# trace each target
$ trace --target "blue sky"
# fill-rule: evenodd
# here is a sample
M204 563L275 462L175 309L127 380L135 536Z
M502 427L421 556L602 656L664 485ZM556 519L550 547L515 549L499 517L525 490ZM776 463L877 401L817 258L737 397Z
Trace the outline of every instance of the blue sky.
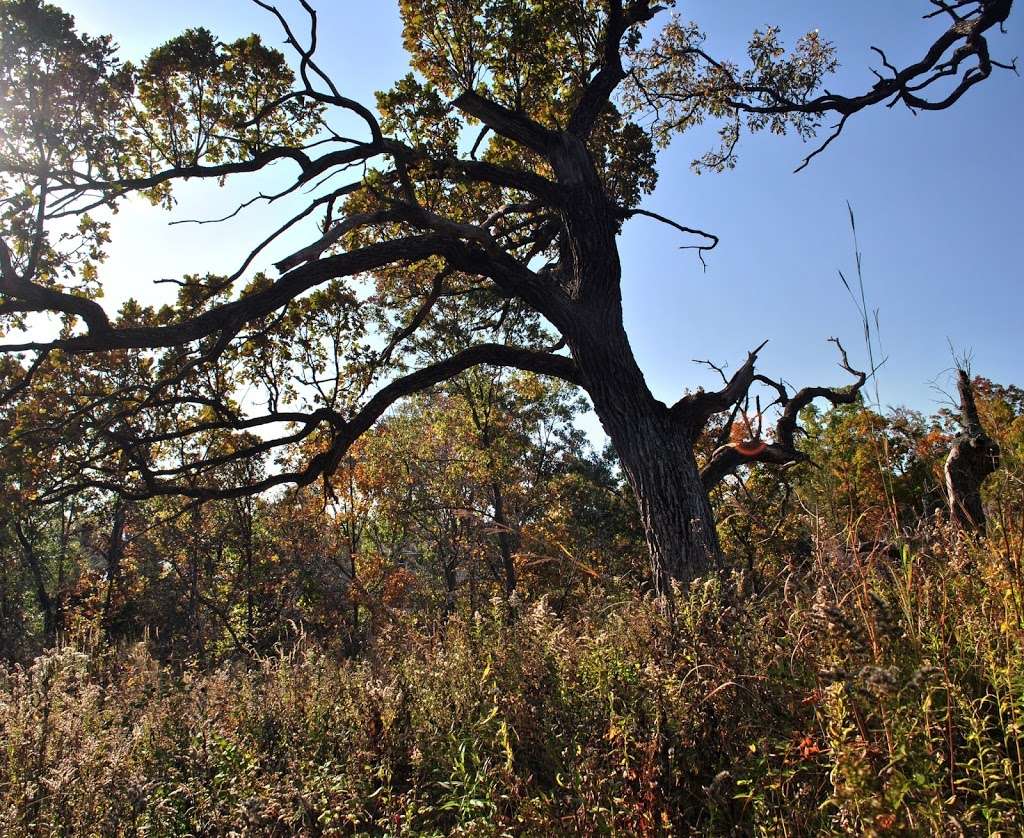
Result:
M769 338L760 367L795 384L846 383L826 338L842 337L855 362L866 363L857 314L836 272L854 273L846 201L856 211L869 307L879 309L887 363L880 373L881 401L932 411L940 398L932 384L948 385L949 345L973 353L975 371L1001 382L1024 384L1021 319L1024 161L1024 80L1003 71L976 88L951 111L914 116L904 109L868 111L850 120L842 138L800 175L791 172L810 149L795 138L760 135L744 139L737 170L720 175L693 175L688 164L714 142L708 130L680 138L660 159L660 185L644 206L722 237L704 272L673 230L640 217L628 223L621 241L627 326L638 358L656 395L672 401L686 388L716 383L692 358L708 358L735 366L749 349ZM680 2L679 12L703 24L713 54L738 57L754 27L781 23L787 43L814 27L836 44L843 69L828 85L834 92L861 93L873 84L871 44L882 46L897 66L918 58L944 23L921 21L925 0L791 1L770 9L756 0ZM126 297L159 300L151 280L185 273L230 272L252 244L279 223L283 209L259 210L222 227L168 227L165 213L134 204L117 216L112 257L105 268L110 306ZM189 26L205 25L225 40L257 30L272 44L282 41L274 21L246 0L179 0L173 4L96 0L57 0L87 32L111 32L132 59ZM321 59L346 93L365 102L407 71L396 5L390 0L321 0ZM216 215L262 185L251 180L242 192L199 184L183 190L175 218ZM1024 57L1024 8L1013 11L1006 36L991 39L996 58Z

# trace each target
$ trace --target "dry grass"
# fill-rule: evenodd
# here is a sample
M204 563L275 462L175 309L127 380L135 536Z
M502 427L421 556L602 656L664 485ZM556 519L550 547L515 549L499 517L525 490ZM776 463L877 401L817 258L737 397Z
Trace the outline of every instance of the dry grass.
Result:
M488 835L820 834L1015 835L1024 830L1024 664L1019 566L1008 542L983 546L960 542L939 526L923 534L899 556L853 555L821 542L803 567L780 567L774 580L752 595L745 577L714 578L681 594L673 625L653 604L613 587L595 589L571 614L555 615L543 600L524 603L515 616L498 604L490 613L455 618L431 633L399 617L383 628L364 659L338 660L307 640L276 656L241 662L207 673L158 665L144 647L65 646L24 667L0 671L0 726L5 753L0 775L0 833L7 835Z

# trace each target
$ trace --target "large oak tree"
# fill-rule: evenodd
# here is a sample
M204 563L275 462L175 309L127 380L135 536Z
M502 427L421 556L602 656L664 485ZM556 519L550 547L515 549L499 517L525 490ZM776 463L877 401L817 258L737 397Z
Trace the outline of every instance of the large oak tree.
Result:
M915 110L945 110L1000 67L987 42L1007 21L1013 0L931 0L927 16L946 23L913 63L897 68L880 48L877 81L869 90L840 96L823 85L837 65L832 46L814 31L785 51L777 28L755 32L740 63L710 55L701 29L648 0L399 0L413 71L371 105L352 100L317 61L317 45L345 33L318 32L315 8L301 0L303 22L263 0L253 0L282 26L293 61L255 36L227 44L196 28L157 48L139 65L119 61L112 39L78 34L69 15L39 0L2 0L0 9L0 312L6 337L3 415L9 444L62 433L77 437L37 500L45 502L88 486L132 496L177 495L199 499L233 497L331 477L354 442L399 400L479 365L506 366L563 379L585 389L622 462L645 528L656 590L699 574L718 562L720 550L707 492L727 474L750 462L786 465L802 458L795 442L798 412L816 398L852 403L866 377L839 354L854 383L844 388L811 387L795 392L755 371L756 350L719 391L689 393L670 406L651 395L623 327L618 239L625 220L642 214L675 226L701 254L718 242L713 236L642 209L640 200L655 187L657 152L678 133L709 119L720 122L722 144L694 164L711 171L731 166L742 130L793 131L810 140L825 122L835 125L808 158L837 138L849 118L874 105L899 104ZM252 199L276 203L310 193L309 203L251 249L234 275L182 277L176 304L156 310L132 302L115 315L98 304L110 212L135 194L171 207L181 180L239 180L269 167L290 173L277 192ZM755 381L776 393L777 421L771 434L747 424L749 439L723 443L700 468L693 446L713 416L738 417ZM63 408L31 420L20 407L55 363L70 383ZM312 453L297 466L231 471L259 476L225 485L224 467L298 445ZM292 229L307 230L308 244L272 266L260 264L268 247ZM53 337L37 339L39 313L49 314Z

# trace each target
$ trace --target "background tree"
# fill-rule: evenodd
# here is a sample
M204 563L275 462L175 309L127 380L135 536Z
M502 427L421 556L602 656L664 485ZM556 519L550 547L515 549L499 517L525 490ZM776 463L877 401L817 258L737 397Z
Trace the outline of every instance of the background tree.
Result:
M723 146L697 162L698 169L733 166L742 128L813 136L828 114L839 118L825 148L854 114L875 104L900 103L918 111L948 108L1002 65L990 55L988 37L1007 21L1013 0L934 1L931 16L949 23L915 62L898 69L877 49L884 69L869 92L843 97L822 87L837 61L827 40L812 31L786 53L777 28L754 33L743 65L709 55L699 26L674 18L652 31L667 9L648 0L526 3L485 0L401 0L405 41L415 72L378 97L377 113L347 97L316 63L316 12L303 0L313 31L304 41L276 6L254 0L278 18L297 57L297 69L254 37L227 44L196 28L158 48L139 66L119 63L111 39L79 35L70 17L40 0L5 0L0 7L0 158L2 217L0 283L4 321L17 333L31 313L48 312L60 330L52 339L14 338L2 347L6 353L32 353L12 391L22 395L45 366L85 353L120 353L151 369L107 391L83 421L90 454L54 497L87 487L118 491L127 499L177 494L195 499L232 498L291 483L305 486L337 472L353 444L400 399L485 363L561 378L585 389L616 451L637 502L657 591L719 564L720 548L707 490L736 467L753 462L790 463L802 456L794 444L797 413L816 397L845 404L866 379L842 355L843 366L856 377L852 389L808 388L795 393L755 373L756 350L719 391L690 393L669 406L652 396L623 327L617 237L629 217L648 216L696 237L698 253L715 246L715 237L641 209L640 200L656 183L656 148L702 120L721 120ZM241 176L287 160L299 174L266 201L313 187L312 202L251 252L231 277L184 277L177 304L155 312L132 304L113 319L95 300L107 230L104 215L133 193L170 207L180 179ZM756 383L769 387L780 409L774 437L721 446L702 475L693 448L709 420L744 401ZM221 466L313 440L307 460L229 485L219 482ZM248 273L280 233L321 218L308 246L277 263L278 277ZM196 438L224 437L213 454Z

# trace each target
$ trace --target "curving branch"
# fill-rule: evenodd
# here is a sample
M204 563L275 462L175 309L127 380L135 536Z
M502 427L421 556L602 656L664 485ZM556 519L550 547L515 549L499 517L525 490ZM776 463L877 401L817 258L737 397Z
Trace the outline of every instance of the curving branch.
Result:
M707 266L703 254L716 248L720 244L720 239L717 235L695 228L684 226L663 215L644 209L635 208L622 210L623 219L638 216L648 217L673 228L685 234L705 237L711 243L704 245L689 245L683 246L679 249L688 250L693 249L697 250L700 261L705 270Z
M440 236L416 236L373 244L357 250L325 258L302 266L284 275L266 289L215 307L199 315L166 326L109 328L47 343L31 343L16 345L0 345L0 352L58 349L70 354L127 349L156 349L188 344L224 330L238 331L244 323L262 317L282 307L306 291L329 280L370 271L396 262L409 261L443 255L452 250L453 242Z
M335 471L354 442L365 433L398 401L454 377L475 366L488 365L510 367L557 378L579 385L583 384L580 372L572 358L551 353L500 344L481 344L466 349L442 361L429 365L397 378L383 387L361 408L345 420L328 408L306 415L277 414L234 422L210 423L218 427L248 428L292 418L302 426L290 435L260 442L226 454L206 458L174 468L150 469L136 454L149 440L126 433L107 433L108 438L132 456L142 484L132 488L115 479L86 477L41 496L36 503L50 503L87 488L96 488L113 492L128 500L139 500L159 496L180 496L200 500L228 499L258 494L282 485L305 486ZM196 477L212 469L241 461L308 438L325 422L330 427L330 444L299 470L280 472L251 483L228 486L197 485ZM187 435L187 428L178 434L164 435L161 440ZM189 475L189 479L163 479L163 477Z
M770 72L749 71L740 75L733 64L715 59L700 46L700 38L667 47L669 55L653 54L653 66L669 75L673 83L650 86L643 76L646 68L638 67L630 74L635 81L637 94L659 119L663 108L680 111L665 121L667 128L689 125L709 114L732 117L731 123L723 129L724 149L721 155L707 155L707 167L718 168L731 162L740 131L740 115L745 114L763 124L765 120L837 114L839 118L824 141L804 159L796 171L801 171L840 136L853 114L882 103L891 108L901 103L913 111L939 111L952 107L973 87L987 79L996 68L1017 71L1016 60L1008 63L992 59L987 36L992 30L1002 31L1013 7L1013 0L960 0L954 3L930 0L938 8L924 18L948 13L951 25L934 40L919 59L901 68L893 64L881 47L871 46L879 58L884 72L872 70L878 81L867 91L847 96L827 90L815 96L823 70L802 60L780 72L781 79ZM802 137L812 137L818 126L808 121L795 125ZM671 61L692 70L694 75L672 78ZM697 67L706 68L706 73L697 73Z
M304 85L304 89L290 93L288 97L306 96L322 103L340 107L356 114L366 123L371 132L373 143L378 145L383 139L381 130L378 120L369 109L360 103L342 95L334 81L319 65L313 58L318 46L318 16L316 10L305 0L299 0L310 20L309 45L305 47L300 44L287 19L276 6L263 0L251 0L258 6L269 12L275 17L285 33L286 41L300 56L300 77ZM310 77L311 72L322 80L329 89L329 94L317 91ZM278 101L269 105L263 112L266 113L280 106L284 102Z
M99 335L110 332L112 328L109 319L101 306L92 300L43 286L22 277L8 273L5 269L0 276L0 292L11 299L3 307L3 313L55 312L80 317L88 326L90 333Z
M451 232L475 235L476 228L448 230L449 235L431 234L389 240L303 264L282 276L268 288L215 307L199 315L166 326L111 328L105 315L91 319L107 326L89 330L86 334L42 343L0 344L0 354L58 349L73 354L124 349L155 349L184 345L220 332L237 333L243 325L278 310L310 289L334 279L361 274L390 265L439 257L463 272L490 278L501 288L526 300L556 324L568 322L564 293L503 252L488 253L482 247L473 247L453 236ZM82 302L101 309L91 301L74 298L76 306L84 310ZM416 214L406 207L406 218L417 218ZM432 224L431 218L423 216L418 219Z
M16 269L10 248L4 240L0 237L0 292L10 299L0 307L0 312L10 314L51 311L81 317L92 332L102 333L110 330L111 325L106 314L100 305L93 300L41 285L33 281L38 261L38 252L45 234L40 229L33 238L32 253L24 270L20 272ZM40 218L43 214L45 201L40 199Z
M884 77L877 73L878 80L871 90L855 97L828 93L803 102L776 97L777 101L764 104L755 104L734 96L730 100L730 106L742 112L769 115L799 113L820 115L831 111L842 116L830 135L821 146L805 158L797 172L806 167L815 156L825 150L842 132L849 117L863 109L885 102L889 108L901 102L912 110L938 111L951 107L972 87L988 78L994 67L1016 70L1015 65L993 61L985 35L990 29L1003 27L1011 11L1014 0L971 0L956 4L961 11L953 14L953 23L930 47L919 60L901 69L892 65L882 48L872 47L891 76ZM953 90L934 99L925 98L924 92L940 81L949 78L960 78ZM739 86L736 92L740 95L764 92ZM961 73L962 66L973 57L976 62ZM950 7L941 3L942 10L955 11Z
M806 455L797 449L795 442L800 412L815 400L823 397L833 405L854 404L867 380L867 374L851 367L845 350L837 338L829 338L835 344L841 356L840 367L857 379L846 388L806 387L791 396L783 383L753 373L751 369L747 386L738 396L736 401L745 397L751 383L759 381L773 388L778 394L777 402L783 407L775 426L773 438L770 442L756 437L745 442L725 444L718 448L701 471L701 477L706 489L711 490L727 476L743 466L758 463L787 467L807 459Z

